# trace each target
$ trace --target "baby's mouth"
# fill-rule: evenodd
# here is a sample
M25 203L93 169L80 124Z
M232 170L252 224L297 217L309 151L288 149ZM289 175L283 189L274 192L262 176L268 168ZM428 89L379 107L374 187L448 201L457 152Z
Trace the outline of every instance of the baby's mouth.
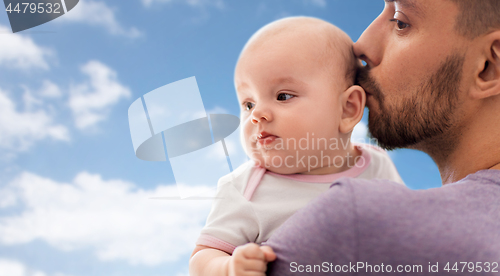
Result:
M262 132L257 135L257 143L261 145L266 145L270 144L276 140L276 139L280 137L277 136L266 132Z

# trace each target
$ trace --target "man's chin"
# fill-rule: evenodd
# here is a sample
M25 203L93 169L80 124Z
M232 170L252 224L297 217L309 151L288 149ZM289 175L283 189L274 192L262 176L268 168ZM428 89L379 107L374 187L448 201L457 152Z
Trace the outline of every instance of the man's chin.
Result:
M401 137L392 131L391 131L393 127L388 120L391 116L385 112L381 111L377 109L370 105L369 110L369 114L368 127L371 137L375 139L376 143L381 147L386 150L392 150L402 148L407 145L402 144L402 140Z
M385 119L377 118L371 118L370 116L368 126L369 132L371 136L380 147L388 151L392 150L401 149L411 149L425 151L425 146L423 141L416 142L415 137L409 137L404 135L404 133L395 132L394 127L391 123L387 121L388 117L383 118Z

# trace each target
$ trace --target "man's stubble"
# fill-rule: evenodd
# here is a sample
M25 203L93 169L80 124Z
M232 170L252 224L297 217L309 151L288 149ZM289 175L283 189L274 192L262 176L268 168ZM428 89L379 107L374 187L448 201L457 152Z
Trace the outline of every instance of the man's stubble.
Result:
M465 58L458 54L451 54L431 76L426 79L421 87L410 88L405 91L398 91L398 93L405 93L410 95L398 102L389 102L378 84L370 74L370 70L367 66L360 69L357 76L357 82L371 94L379 106L369 111L369 130L372 136L377 139L380 146L388 150L399 148L410 148L422 150L426 152L438 149L443 154L452 151L457 140L458 130L454 128L455 123L458 118L457 107L459 103L459 96L460 82L462 78L462 70Z

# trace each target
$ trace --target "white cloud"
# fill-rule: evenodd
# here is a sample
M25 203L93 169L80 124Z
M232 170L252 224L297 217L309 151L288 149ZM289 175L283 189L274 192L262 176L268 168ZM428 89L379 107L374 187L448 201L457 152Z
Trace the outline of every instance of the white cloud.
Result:
M116 72L110 68L98 61L90 61L82 67L81 71L89 77L89 81L70 87L69 105L74 115L76 126L80 129L84 129L93 126L107 117L109 109L121 99L130 97L131 93L129 89L118 82Z
M174 3L178 3L185 4L189 6L199 8L199 7L214 6L217 8L222 9L224 8L224 4L223 0L141 0L144 6L149 7L153 4L156 3L160 4L161 3L169 4Z
M210 200L166 200L150 199L153 197L178 196L176 185L159 186L153 190L143 190L130 183L119 180L103 180L101 176L84 172L78 174L71 183L61 183L26 172L8 184L1 193L11 195L6 206L23 206L24 210L20 214L7 217L0 217L0 243L5 245L24 244L39 239L58 249L68 251L82 249L91 249L101 261L124 260L132 264L155 265L165 262L174 262L182 256L190 253L198 236L210 207Z
M4 189L0 189L0 208L4 208L13 206L17 203L17 199L15 195L16 194L9 190L11 188L2 188Z
M224 108L219 106L215 106L215 107L211 109L206 111L207 114L230 114L228 110L224 109Z
M205 110L189 114L190 113L184 114L179 113L181 112L176 112L178 113L174 115L178 118L181 117L197 119L197 118L201 118L207 116L211 114L229 114L229 112L225 109L221 107L217 106L215 106L215 107L209 110ZM166 110L162 110L158 108L154 110L160 110L164 112L168 112ZM171 116L170 113L169 116ZM154 113L153 116L155 115ZM165 116L167 115L162 115Z
M72 22L85 23L90 25L105 28L110 33L114 35L120 35L132 38L140 37L141 33L134 26L128 29L122 26L117 20L115 16L115 11L103 2L87 0L89 1L81 1L71 10L66 14L56 21L59 22Z
M28 90L27 90L23 93L23 97L22 97L24 104L25 110L30 111L34 110L35 109L43 104L43 102L41 99L37 98Z
M368 143L368 129L367 125L363 122L359 122L354 128L351 136L351 140L355 142Z
M47 276L47 274L40 271L35 270L27 268L24 264L16 260L8 259L0 259L0 271L2 276ZM55 273L57 274L53 274L53 276L64 276L64 275L60 273Z
M37 99L27 92L23 98L26 107L24 111L18 111L14 102L8 97L8 93L0 90L0 148L9 150L20 151L28 150L36 141L48 138L65 141L69 140L68 130L64 126L54 123L54 116L42 109L36 107L37 103Z
M0 47L0 65L2 66L26 70L27 69L34 68L49 69L49 65L47 59L53 55L51 50L39 46L30 38L26 36L18 34L9 34L11 30L0 24L0 33L4 33L1 38Z
M17 261L6 259L0 259L0 270L2 274L2 275L9 276L46 276L46 274L42 272L38 271L33 271L28 269L21 263Z
M38 94L43 97L50 98L58 98L62 96L62 94L58 85L48 80L44 80L42 84L42 87L39 89Z

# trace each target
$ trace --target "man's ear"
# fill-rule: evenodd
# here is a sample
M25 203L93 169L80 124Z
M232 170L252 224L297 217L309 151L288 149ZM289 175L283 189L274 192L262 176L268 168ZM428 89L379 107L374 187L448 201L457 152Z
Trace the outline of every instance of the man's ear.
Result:
M476 84L478 89L474 90L473 95L474 97L479 99L488 97L500 94L500 31L496 31L491 33L484 37L484 38L487 43L483 53L483 59L480 65L479 73L476 78Z
M362 119L366 101L366 96L365 92L363 88L357 85L353 85L343 92L340 97L342 110L342 114L340 122L339 129L340 133L348 133L352 131L357 123Z

